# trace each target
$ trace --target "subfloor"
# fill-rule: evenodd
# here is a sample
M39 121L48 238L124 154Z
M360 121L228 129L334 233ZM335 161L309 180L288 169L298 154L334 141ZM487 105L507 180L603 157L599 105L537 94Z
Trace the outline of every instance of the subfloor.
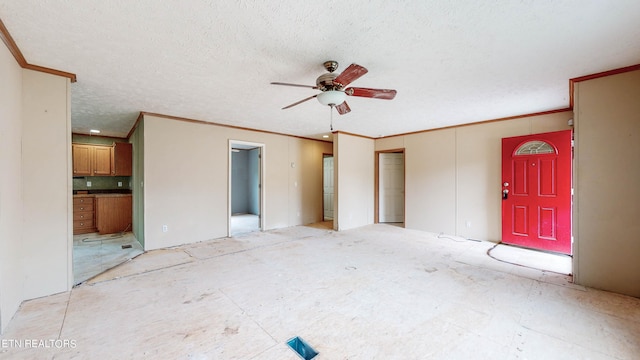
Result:
M145 253L78 286L70 292L24 302L3 336L0 358L31 359L300 359L285 343L298 335L319 352L315 359L635 359L640 355L640 299L573 285L569 276L497 261L486 254L494 243L472 241L385 225L373 225L337 233L322 225L314 227L298 227L253 233ZM59 340L48 348L25 346L25 339Z
M136 239L132 232L101 235L97 233L82 234L74 235L73 254L73 262L74 284L78 284L89 279L142 253L143 249L141 245Z
M231 216L230 223L231 235L234 236L248 233L258 231L260 231L260 223L258 215L250 214L235 214Z

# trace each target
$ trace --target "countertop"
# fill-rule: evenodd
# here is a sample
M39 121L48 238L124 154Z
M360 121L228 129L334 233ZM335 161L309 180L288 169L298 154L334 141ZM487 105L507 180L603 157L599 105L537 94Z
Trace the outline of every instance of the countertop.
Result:
M88 189L80 190L73 190L73 195L80 194L93 194L91 195L100 194L131 194L133 190L123 188L121 189L92 189L86 190Z
M82 197L129 197L133 195L130 193L97 193L95 194L74 194L73 196L77 198Z
M130 197L133 195L130 193L126 194L118 193L107 193L105 194L93 194L96 198L101 197L99 198L108 197Z

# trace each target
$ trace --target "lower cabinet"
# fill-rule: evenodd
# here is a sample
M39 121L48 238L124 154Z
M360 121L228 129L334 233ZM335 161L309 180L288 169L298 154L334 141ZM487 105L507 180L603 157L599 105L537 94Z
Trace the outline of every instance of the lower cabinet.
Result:
M101 234L106 234L130 231L132 230L132 196L127 194L128 195L117 194L119 195L97 195L95 199L96 203L96 225L97 231Z
M73 235L98 232L101 234L107 234L132 231L132 194L98 194L96 195L74 195L73 200Z
M73 201L73 234L81 234L97 232L94 220L95 214L95 198L92 196L74 196Z

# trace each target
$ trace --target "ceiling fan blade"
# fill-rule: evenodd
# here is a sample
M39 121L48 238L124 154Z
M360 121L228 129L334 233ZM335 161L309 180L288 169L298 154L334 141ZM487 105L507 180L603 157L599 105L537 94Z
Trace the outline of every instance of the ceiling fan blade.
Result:
M295 84L279 82L272 82L269 84L276 85L290 86L297 87L302 87L314 89L318 89L318 87L316 86L307 85Z
M359 78L368 72L368 70L361 66L354 63L350 65L339 75L333 80L333 84L339 84L342 86L346 86L352 82Z
M358 88L353 87L345 89L345 93L350 96L365 97L379 99L383 99L390 100L394 98L397 92L396 90L388 89L380 89L362 88Z
M314 95L299 101L282 108L283 110L286 109L287 109L302 103L314 98L318 96L316 95L318 94Z
M335 107L337 111L340 115L343 115L350 112L351 110L345 100L344 102L340 104L335 106Z

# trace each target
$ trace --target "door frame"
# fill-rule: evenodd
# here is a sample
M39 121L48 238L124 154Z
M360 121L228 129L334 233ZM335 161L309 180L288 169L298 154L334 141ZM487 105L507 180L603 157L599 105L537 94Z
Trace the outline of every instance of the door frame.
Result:
M265 192L265 172L266 168L265 164L266 150L266 145L262 143L258 143L239 140L228 139L228 178L227 219L227 236L231 238L232 196L232 155L234 146L249 149L256 148L260 148L259 167L260 174L259 195L259 207L260 211L259 218L259 230L264 232L265 226L265 197L266 199Z
M405 224L406 218L406 155L405 148L395 148L397 149L392 149L375 151L374 156L374 171L375 175L374 180L374 224L379 224L379 211L380 201L379 197L380 173L379 155L382 153L403 153L403 174L404 182L403 186L405 190L403 198L403 202L405 209L403 213L403 219L402 223Z

